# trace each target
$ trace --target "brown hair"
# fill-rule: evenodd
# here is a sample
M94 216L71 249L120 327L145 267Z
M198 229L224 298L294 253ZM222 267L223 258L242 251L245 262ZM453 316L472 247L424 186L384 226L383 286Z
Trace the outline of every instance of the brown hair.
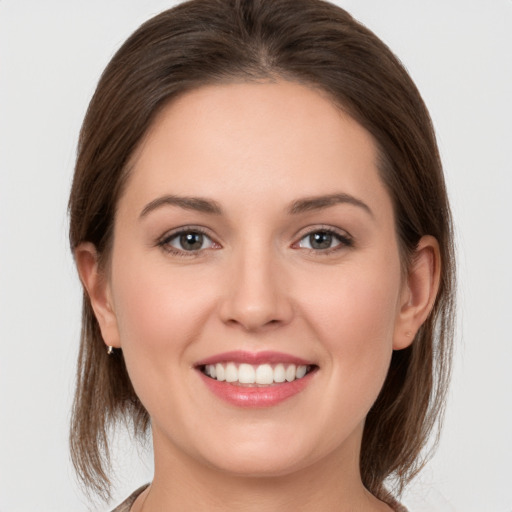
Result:
M426 456L419 457L443 412L450 366L453 329L455 271L451 219L440 159L430 117L413 81L385 44L342 9L320 0L194 0L179 5L147 21L124 43L104 71L88 109L80 135L76 167L69 204L71 249L86 241L94 244L104 262L108 258L117 203L129 171L127 163L159 110L179 94L208 83L220 83L232 80L285 79L313 86L328 93L334 101L372 134L380 153L379 171L393 202L404 268L423 234L437 238L441 252L441 282L434 308L409 348L394 352L384 387L366 419L361 452L361 480L374 495L390 502L383 480L395 476L397 493L418 472ZM71 426L71 454L77 472L88 487L107 497L109 493L109 429L121 418L131 423L137 435L146 432L149 422L148 414L138 399L129 380L121 350L109 358L88 298L84 293L81 339L76 390Z

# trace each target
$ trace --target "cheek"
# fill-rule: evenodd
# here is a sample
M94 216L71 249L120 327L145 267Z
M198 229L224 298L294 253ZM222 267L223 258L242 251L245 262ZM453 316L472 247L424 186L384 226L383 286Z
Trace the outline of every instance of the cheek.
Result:
M185 357L187 348L200 338L205 314L212 302L207 288L202 290L201 276L173 272L164 264L152 262L150 258L139 259L132 255L131 260L120 261L115 268L117 273L112 276L115 309L122 349L130 377L137 393L145 404L163 380L178 378L180 369L187 370L193 361Z
M116 251L113 255L112 288L114 292L114 303L122 343L126 349L133 349L132 345L150 348L176 347L176 342L194 336L193 326L200 327L198 321L207 299L208 288L205 284L200 272L185 272L174 268L158 253L151 249L147 250L142 249L136 250L129 246L129 242L118 238ZM122 249L126 245L126 250Z
M333 352L340 346L336 339L343 340L346 346L357 350L377 344L391 343L398 310L400 290L400 268L398 260L383 258L382 260L365 265L352 265L342 266L335 272L316 275L314 282L310 280L303 288L308 290L300 295L306 299L303 308L304 313L324 332L324 336L333 343Z
M335 278L331 275L329 279L317 280L314 288L309 287L309 298L303 305L302 310L315 330L316 336L321 341L328 359L328 364L332 373L332 393L341 393L348 402L353 402L354 411L362 402L368 410L379 393L387 373L392 353L394 330L398 312L400 285L400 267L398 261L383 261L376 265L359 268L341 269Z

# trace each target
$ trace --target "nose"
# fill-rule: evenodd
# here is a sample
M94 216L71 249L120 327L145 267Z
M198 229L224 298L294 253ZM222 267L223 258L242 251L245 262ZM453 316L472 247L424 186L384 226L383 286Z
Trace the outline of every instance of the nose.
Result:
M224 323L241 327L245 330L255 332L289 323L293 316L293 306L291 301L287 284L286 273L275 257L268 251L253 252L247 251L234 257L230 265L230 270L226 286L227 292L224 296L220 309L221 318Z

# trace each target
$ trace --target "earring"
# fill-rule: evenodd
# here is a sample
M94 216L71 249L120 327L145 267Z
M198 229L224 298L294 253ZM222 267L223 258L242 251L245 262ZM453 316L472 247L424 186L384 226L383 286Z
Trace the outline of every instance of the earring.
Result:
M114 351L114 350L113 346L108 346L107 353L108 355L112 355Z

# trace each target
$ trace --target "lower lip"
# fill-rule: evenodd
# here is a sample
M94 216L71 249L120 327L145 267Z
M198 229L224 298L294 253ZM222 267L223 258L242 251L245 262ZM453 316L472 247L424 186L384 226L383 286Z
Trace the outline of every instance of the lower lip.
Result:
M230 383L218 381L207 376L198 370L201 377L206 385L213 394L225 401L238 407L249 408L262 408L274 406L279 404L303 391L311 381L313 375L317 371L312 371L300 379L289 382L280 383L268 386L256 387L246 387L242 385L235 385Z

